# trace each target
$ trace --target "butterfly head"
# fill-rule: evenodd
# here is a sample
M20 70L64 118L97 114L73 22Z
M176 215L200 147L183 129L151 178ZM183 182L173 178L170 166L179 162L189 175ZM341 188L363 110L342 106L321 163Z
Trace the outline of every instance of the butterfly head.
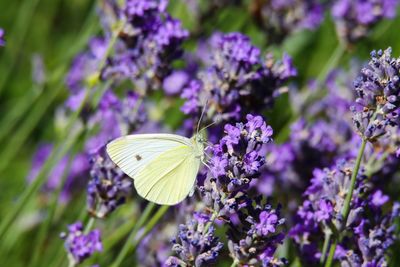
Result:
M195 134L192 138L193 143L195 147L199 153L199 154L203 154L204 152L204 147L206 146L207 142L205 137L203 131L198 132L200 133Z

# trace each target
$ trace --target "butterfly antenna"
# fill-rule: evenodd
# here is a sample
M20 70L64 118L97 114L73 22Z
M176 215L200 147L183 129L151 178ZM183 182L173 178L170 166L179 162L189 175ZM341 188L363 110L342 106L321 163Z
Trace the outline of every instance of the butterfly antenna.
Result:
M216 117L218 118L213 122L207 125L201 129L199 130L202 131L210 127L211 126L220 122L220 117Z
M197 125L196 133L198 134L199 133L199 129L200 127L201 121L203 117L208 103L208 98L205 103L202 111L198 122Z

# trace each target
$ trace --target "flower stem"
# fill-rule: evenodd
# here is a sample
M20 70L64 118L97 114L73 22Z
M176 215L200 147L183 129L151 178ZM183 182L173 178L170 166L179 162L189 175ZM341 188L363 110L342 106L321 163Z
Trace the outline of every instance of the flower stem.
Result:
M115 267L116 267L120 266L122 262L125 258L128 253L130 245L132 244L129 242L135 238L139 230L142 226L148 219L150 217L151 213L155 207L154 203L150 202L146 207L142 215L141 215L139 219L132 230L124 245L113 264L110 266Z
M54 218L59 198L66 181L69 172L72 164L73 157L71 156L68 161L68 164L64 171L62 175L62 179L56 190L54 195L52 197L51 202L51 206L49 207L48 214L45 219L41 224L39 231L38 236L35 243L33 256L30 262L30 266L36 266L40 257L40 253L46 238L46 234L49 234L49 230Z
M343 219L342 224L342 228L346 227L348 215L349 215L351 201L356 181L364 151L367 143L367 139L363 138L362 143L357 156L355 165L352 173L349 190L347 192L344 204L342 211L342 217ZM336 236L330 248L328 257L326 262L325 267L331 267L338 242L339 238L340 237Z
M330 243L331 235L332 237L332 233L329 229L325 231L325 233L324 242L322 252L320 260L320 262L322 265L325 261L326 254Z
M231 266L231 267L235 267L238 266L239 262L236 258L232 263Z
M144 231L140 236L139 238L135 239L133 244L129 251L131 253L133 253L138 245L142 240L154 227L159 221L163 215L167 212L170 207L165 205L161 207L160 207L154 216L149 222L146 226Z

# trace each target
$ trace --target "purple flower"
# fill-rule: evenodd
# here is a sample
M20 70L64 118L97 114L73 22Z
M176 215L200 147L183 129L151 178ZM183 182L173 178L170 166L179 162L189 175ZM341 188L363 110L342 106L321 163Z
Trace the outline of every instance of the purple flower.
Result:
M163 86L164 92L168 95L175 95L181 92L181 91L187 83L189 79L189 75L184 71L174 71L172 74L165 78L163 82Z
M125 202L125 198L131 194L133 182L131 178L127 177L107 156L105 150L105 146L92 158L92 167L90 173L91 179L88 184L87 191L87 210L94 216L101 218L105 217L116 209L117 207Z
M206 205L213 209L220 216L229 216L247 204L243 199L251 181L260 176L260 168L265 164L265 159L262 150L265 144L261 136L270 136L271 128L265 124L264 120L259 116L247 115L248 120L246 124L238 123L234 126L228 124L224 127L226 135L222 137L219 143L214 146L213 150L214 154L210 161L210 170L203 185L199 187ZM272 142L271 138L266 142Z
M376 207L380 207L385 204L385 203L389 201L389 198L386 194L385 196L381 190L378 190L374 192L371 197L371 201L372 205Z
M172 240L173 246L172 250L178 255L176 256L172 256L167 259L166 264L168 266L208 266L215 262L223 246L223 245L214 234L215 230L213 225L206 228L207 223L210 222L210 217L205 214L196 214L193 219L186 224L180 224L179 229L178 236Z
M283 266L288 262L284 259L279 259L274 256L276 250L283 240L285 235L280 228L285 223L285 219L280 217L280 206L276 209L272 209L271 205L263 202L261 197L257 197L252 200L248 200L248 205L237 212L238 219L229 223L228 236L228 245L230 256L242 266L250 265L255 266Z
M249 38L240 33L230 33L221 36L220 40L218 40L218 48L220 49L221 55L217 54L215 59L218 65L219 56L223 57L229 61L235 62L238 64L243 64L245 68L257 63L258 63L260 54L260 50L251 44Z
M398 1L392 0L339 0L333 3L331 12L335 20L337 31L340 37L349 42L354 42L368 34L370 29L381 20L385 18L391 19L395 16L398 3Z
M182 28L181 23L179 20L168 18L159 28L157 32L155 34L154 39L159 46L159 47L163 49L167 48L171 46L178 45L185 40L188 36L188 31Z
M311 0L307 1L301 0L274 0L272 1L263 2L257 15L260 17L261 24L269 34L269 40L280 42L287 34L304 29L315 30L321 23L324 16L324 11L320 1Z
M83 226L81 222L76 223L68 226L68 233L62 233L61 236L65 241L65 247L67 251L73 260L75 265L82 262L96 252L96 251L101 252L103 248L102 247L101 239L100 234L100 230L95 229L86 234L83 231Z
M364 138L373 141L386 133L389 126L398 126L400 123L399 115L400 111L399 98L400 100L400 80L398 74L400 70L400 59L392 58L391 55L392 50L389 48L384 51L380 50L371 52L371 60L368 68L362 69L361 74L354 83L355 90L359 96L356 100L356 105L352 107L353 115L353 120L359 134Z
M125 15L132 24L143 29L151 29L154 23L157 23L159 15L165 13L168 2L167 0L127 0L125 4L124 11Z
M226 136L222 138L222 142L223 142L227 145L229 150L232 150L232 145L237 145L239 142L240 137L241 133L241 129L239 129L239 128L229 124L227 124L226 126L225 124L224 130L226 134Z
M318 222L324 221L328 221L330 219L333 212L333 207L331 203L327 200L321 199L319 202L319 208L316 212L315 215Z
M186 99L185 103L184 104L181 108L182 112L186 114L191 114L196 113L199 107L199 104L197 99L202 87L201 83L197 80L192 80L187 87L183 89L183 91L181 95L182 98Z
M243 115L249 113L254 113L258 114L273 102L274 98L279 95L279 90L288 79L294 76L296 72L289 56L285 54L282 60L275 60L272 54L268 54L264 57L261 57L261 53L259 49L252 44L247 36L239 33L231 33L225 34L219 33L215 33L210 39L208 47L212 55L211 60L205 61L205 68L200 70L196 76L198 77L196 91L191 93L185 89L180 97L187 99L182 109L187 114L199 116L204 108L206 104L205 123L217 120L228 122L235 120L244 119Z
M266 211L262 211L259 216L259 222L256 226L257 230L257 234L258 234L261 236L265 236L269 234L270 233L274 233L276 229L275 228L276 223L277 225L278 220L278 216L275 214L271 214Z
M220 157L213 157L210 163L211 163L213 167L211 170L213 177L218 177L226 174L226 168L228 165L228 161L226 158Z

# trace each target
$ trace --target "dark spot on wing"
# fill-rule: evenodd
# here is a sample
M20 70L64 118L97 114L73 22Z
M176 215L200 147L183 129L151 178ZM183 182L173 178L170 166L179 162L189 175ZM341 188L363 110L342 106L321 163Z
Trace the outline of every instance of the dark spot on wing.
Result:
M139 161L143 158L141 156L137 154L138 155L135 155L136 160Z

